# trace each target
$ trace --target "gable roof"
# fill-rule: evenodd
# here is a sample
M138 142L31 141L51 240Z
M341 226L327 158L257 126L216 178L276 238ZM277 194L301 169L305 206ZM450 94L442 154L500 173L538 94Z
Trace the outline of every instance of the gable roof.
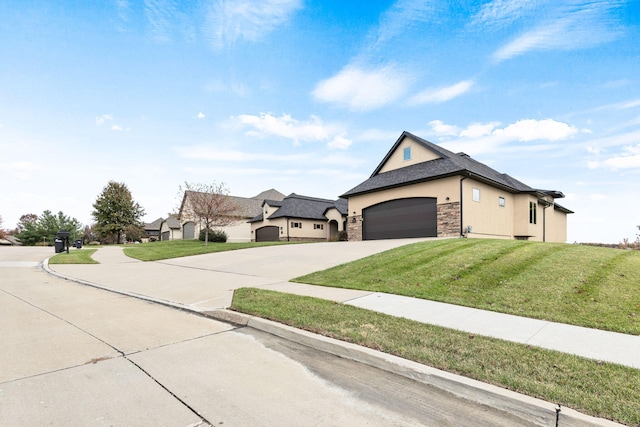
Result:
M408 132L404 131L382 161L374 171L370 178L345 193L341 197L347 198L358 195L386 189L458 175L467 176L513 193L529 193L549 195L555 198L565 197L560 191L537 190L508 175L497 171L484 164L473 159L464 153L454 153ZM407 137L415 141L427 149L437 154L440 158L381 173L380 171L396 149L402 142Z
M263 204L278 208L268 219L287 218L312 219L326 221L325 212L332 208L336 208L341 214L346 215L347 211L347 202L345 199L331 200L305 196L292 193L281 201L265 200ZM256 222L264 220L262 212L249 222Z
M144 227L145 230L150 231L159 231L164 220L163 218L159 218L154 221L150 223L146 223Z
M224 197L230 198L233 203L238 207L236 214L243 218L252 218L257 215L262 211L262 204L265 198L271 198L277 200L282 200L285 196L275 189L271 189L262 192L259 194L251 198L247 198L228 195ZM185 191L182 203L180 209L181 214L185 203L185 202L189 195L197 192L189 191Z
M252 198L252 199L261 200L259 201L267 200L271 200L282 201L285 197L285 195L274 189L270 189L264 191L253 197Z

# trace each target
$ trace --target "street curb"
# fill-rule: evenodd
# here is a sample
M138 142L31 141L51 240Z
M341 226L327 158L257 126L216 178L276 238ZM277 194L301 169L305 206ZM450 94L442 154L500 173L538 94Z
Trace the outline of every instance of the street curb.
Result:
M622 425L611 421L586 415L571 409L478 381L365 347L327 337L265 319L225 309L206 311L200 311L188 306L139 294L116 290L90 282L70 277L54 271L48 266L48 258L42 262L42 269L51 275L80 284L115 293L144 300L237 326L248 327L321 351L387 371L440 389L467 400L506 412L526 421L540 426L597 427L611 427Z
M321 351L381 369L440 389L467 400L503 411L529 422L542 426L597 427L610 427L622 425L611 421L582 414L580 412L492 385L447 372L379 351L316 334L264 319L224 309L202 313L217 320L262 331L309 347Z

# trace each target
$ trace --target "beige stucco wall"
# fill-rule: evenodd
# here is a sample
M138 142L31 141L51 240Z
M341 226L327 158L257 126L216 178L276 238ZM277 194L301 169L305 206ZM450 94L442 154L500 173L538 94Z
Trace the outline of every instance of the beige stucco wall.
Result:
M469 226L473 229L466 237L512 239L518 236L528 236L529 240L542 241L544 237L547 241L566 242L566 215L550 207L545 211L535 195L525 194L513 194L467 177L462 182L462 217L463 231ZM360 223L363 209L390 200L414 197L436 197L438 206L459 202L461 175L447 178L390 189L349 198L348 216L348 226L350 230L350 239L356 240L362 236ZM529 201L538 203L536 224L529 224ZM473 188L480 190L480 202L473 200ZM500 196L504 198L506 204L502 208L499 203ZM543 228L546 219L546 234ZM548 201L554 201L549 196Z
M276 226L280 228L280 232L279 236L280 240L325 240L329 238L330 234L330 228L327 220L313 220L290 218L277 218L273 219L269 218L279 209L266 203L263 207L263 221L250 223L250 239L255 242L255 231L260 228L267 226ZM342 230L343 219L337 209L329 209L325 215L329 220L334 219L338 222L338 229ZM302 224L302 228L293 228L291 222L297 222ZM322 225L322 229L314 229L314 224Z
M467 236L470 237L478 237L512 239L513 235L514 195L510 193L469 178L462 181L463 191L463 216L462 221L464 230L471 226L472 230ZM479 201L473 201L473 191L474 187L480 191L480 197ZM499 204L499 197L505 198L505 206L501 207Z
M401 143L386 162L380 171L380 173L389 171L419 163L440 158L440 156L408 137L405 137ZM408 160L404 160L404 149L410 146L411 152L411 158Z
M370 193L348 198L348 217L361 216L363 209L376 204L391 200L415 197L437 197L437 204L450 203L459 201L459 187L460 177L451 177L435 181L431 181Z
M179 229L170 229L165 220L165 222L162 223L160 232L160 236L162 236L162 233L169 231L170 235L169 240L183 239L182 238L182 231Z

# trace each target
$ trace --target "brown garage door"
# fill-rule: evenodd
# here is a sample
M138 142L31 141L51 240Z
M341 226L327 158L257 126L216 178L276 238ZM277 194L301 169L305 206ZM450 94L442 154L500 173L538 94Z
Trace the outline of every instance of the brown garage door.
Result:
M275 241L279 241L279 227L275 226L267 226L256 229L256 242Z
M408 198L388 201L363 209L363 240L370 240L400 238L431 237L437 237L437 198Z

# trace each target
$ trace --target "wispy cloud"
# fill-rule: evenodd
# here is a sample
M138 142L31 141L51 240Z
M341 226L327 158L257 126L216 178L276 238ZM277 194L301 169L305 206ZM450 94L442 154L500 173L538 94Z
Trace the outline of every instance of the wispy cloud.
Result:
M612 170L633 169L640 169L640 143L624 147L621 153L619 153L603 160L592 161L588 163L588 167L591 169L607 168Z
M375 39L374 47L384 43L398 35L405 33L411 26L421 26L433 19L438 5L442 3L435 0L398 0L390 8L381 15L378 26L374 29Z
M95 119L95 122L97 126L101 126L105 124L107 121L111 121L113 120L113 116L110 114L103 114L99 116L98 115Z
M624 4L623 0L602 0L598 1L580 0L566 3L562 2L537 2L523 1L511 3L500 0L485 5L478 19L487 25L516 21L528 12L536 9L540 18L534 22L533 26L495 51L492 58L499 62L536 50L571 50L592 47L611 41L620 36L622 30L612 11ZM511 14L512 9L518 12Z
M410 99L410 103L415 105L419 104L434 103L440 103L445 102L460 96L467 92L474 86L474 80L465 80L450 86L438 88L429 88L417 94Z
M349 109L353 111L367 111L377 109L398 99L405 94L413 80L412 76L393 65L387 65L370 69L351 65L344 68L336 75L318 83L312 93L315 99L322 102L332 103Z
M234 45L238 40L257 41L277 27L286 23L295 12L302 7L302 0L265 0L257 2L252 0L214 0L208 8L206 16L206 26L203 32L214 48L219 49Z
M328 148L346 149L351 145L352 141L346 137L346 132L341 126L333 124L326 124L319 117L311 116L308 120L302 121L295 119L290 115L284 114L279 117L266 113L258 115L241 115L231 119L237 120L241 125L252 128L247 133L248 135L262 138L274 136L291 140L294 144L298 145L303 142L322 142L326 143Z
M543 0L493 0L483 5L479 12L472 18L472 25L481 25L484 27L499 27L506 26L517 20L530 15L539 7L549 7L544 3L548 3Z

